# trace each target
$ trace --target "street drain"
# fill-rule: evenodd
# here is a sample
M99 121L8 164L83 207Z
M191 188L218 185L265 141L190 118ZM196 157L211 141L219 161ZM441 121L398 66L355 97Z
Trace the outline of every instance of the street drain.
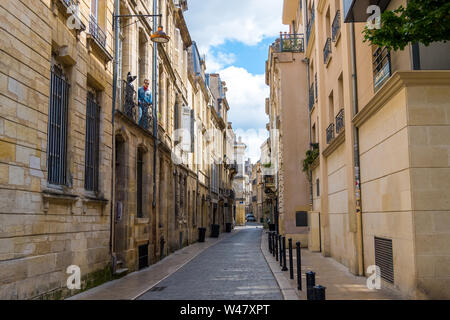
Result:
M155 287L150 290L148 291L151 292L159 292L163 291L166 287Z

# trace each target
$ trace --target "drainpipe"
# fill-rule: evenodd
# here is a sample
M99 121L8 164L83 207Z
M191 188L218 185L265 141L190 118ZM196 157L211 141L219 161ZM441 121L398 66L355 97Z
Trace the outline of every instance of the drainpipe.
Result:
M309 103L309 99L310 79L310 72L309 68L310 64L310 60L307 58L301 60L307 64L307 86L308 96L307 94L308 99L308 103ZM313 193L312 174L312 170L308 170L308 177L310 186L310 203L312 209L313 203ZM309 108L309 104L308 107L308 118L309 138L309 142L310 150L312 147L312 141L311 120L311 114Z
M114 51L115 53L113 69L113 81L112 104L112 142L111 179L111 198L110 227L110 253L113 258L115 250L114 244L114 227L115 219L114 215L115 201L115 156L116 158L115 149L115 109L117 97L118 68L120 59L119 55L120 41L120 24L119 26L120 18L118 17L120 14L120 0L116 0L115 5L115 16L113 20L114 29L115 35L115 40ZM115 268L115 263L113 263L113 268Z
M153 134L155 138L154 143L154 151L153 174L153 202L152 204L153 208L156 208L156 195L157 191L156 180L156 170L158 143L159 143L158 138L158 121L157 117L158 113L158 105L157 82L157 77L158 79L157 72L158 72L157 65L157 56L158 52L157 49L158 45L155 41L153 44L153 80L152 84L153 98ZM157 14L158 8L157 1L153 1L153 14ZM156 17L153 20L153 30L156 31L158 27Z
M353 123L354 151L355 188L356 210L357 230L356 234L357 240L358 269L358 275L363 276L364 274L363 246L362 223L361 193L360 184L360 169L359 146L359 130ZM353 118L358 112L358 106L357 83L356 60L355 34L354 23L351 23L350 29L351 51L351 60L352 82L352 94Z

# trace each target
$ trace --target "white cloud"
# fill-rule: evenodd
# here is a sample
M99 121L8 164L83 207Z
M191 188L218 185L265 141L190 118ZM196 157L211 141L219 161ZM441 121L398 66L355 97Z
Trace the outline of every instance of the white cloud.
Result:
M189 0L189 9L186 13L186 17L192 38L197 42L201 51L206 52L210 47L223 44L228 40L233 40L241 42L248 45L256 45L265 37L272 37L278 35L280 31L286 30L286 26L281 25L281 18L283 1L265 0Z
M229 118L233 123L233 128L238 136L242 136L243 140L247 145L247 156L251 158L253 163L258 161L260 156L260 146L267 138L268 134L265 128L268 118L265 112L265 98L269 96L269 88L265 83L265 79L264 75L254 75L250 73L245 69L232 66L220 71L221 79L226 82L228 90L227 95L227 99L230 105Z
M259 130L252 129L246 130L236 129L235 132L237 137L242 137L242 141L247 145L246 154L247 158L251 159L252 163L256 163L260 159L261 155L260 148L264 141L268 138L269 135L266 129L257 129Z
M245 69L232 66L220 71L221 79L226 82L228 90L227 97L230 107L229 116L233 121L233 128L246 130L251 129L257 129L264 128L268 120L265 111L265 98L269 96L269 88L265 83L265 79L264 75L254 75L250 73Z
M207 49L206 51L200 51L203 52L206 56L206 62L207 72L211 73L215 73L218 72L223 69L223 68L232 64L236 61L236 57L235 54L231 53L218 52L217 54L213 54L211 50Z

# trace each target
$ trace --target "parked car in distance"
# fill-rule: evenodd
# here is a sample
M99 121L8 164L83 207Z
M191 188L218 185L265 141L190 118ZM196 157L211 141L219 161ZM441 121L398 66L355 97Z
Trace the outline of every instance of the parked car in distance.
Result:
M247 214L246 219L247 222L256 222L256 219L254 215L252 214Z

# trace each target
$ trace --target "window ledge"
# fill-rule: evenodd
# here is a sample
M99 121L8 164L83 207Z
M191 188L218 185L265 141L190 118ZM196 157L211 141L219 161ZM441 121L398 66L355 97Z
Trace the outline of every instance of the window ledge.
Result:
M327 157L333 153L341 144L345 142L345 129L344 129L334 138L333 139L328 146L322 153L324 157Z
M92 35L88 34L87 36L88 48L89 51L92 51L99 55L101 59L103 59L105 63L107 63L113 60L113 57L104 46L99 43Z

